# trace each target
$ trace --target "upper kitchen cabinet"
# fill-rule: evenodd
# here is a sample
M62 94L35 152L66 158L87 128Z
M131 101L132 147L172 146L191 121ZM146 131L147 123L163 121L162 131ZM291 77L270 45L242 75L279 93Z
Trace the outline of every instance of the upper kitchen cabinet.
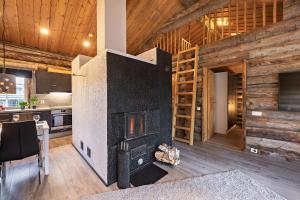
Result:
M67 74L55 73L44 71L37 71L36 74L36 93L39 94L46 94L52 92L71 92L71 75Z

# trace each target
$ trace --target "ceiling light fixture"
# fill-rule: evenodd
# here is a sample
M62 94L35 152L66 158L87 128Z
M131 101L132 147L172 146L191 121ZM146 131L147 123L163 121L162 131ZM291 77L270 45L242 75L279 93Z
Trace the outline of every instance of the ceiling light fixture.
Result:
M41 28L40 31L41 34L45 35L49 35L49 30L46 28Z
M2 42L3 60L3 66L2 73L0 73L0 93L8 93L15 94L16 92L16 78L15 76L10 74L6 74L6 48L5 33L6 29L5 22L4 16L5 18L5 8L6 0L3 0L2 3L2 14L3 12L2 19L3 28L2 31Z
M91 46L91 39L93 36L93 34L91 33L88 34L88 39L83 41L83 46L87 48Z
M87 48L90 47L91 44L90 41L86 40L84 41L83 42L83 46Z

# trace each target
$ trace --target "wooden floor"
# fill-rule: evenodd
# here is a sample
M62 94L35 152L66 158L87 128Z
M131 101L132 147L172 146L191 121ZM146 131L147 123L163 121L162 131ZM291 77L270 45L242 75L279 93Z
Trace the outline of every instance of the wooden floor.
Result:
M103 184L72 146L65 141L71 141L69 137L61 140L57 139L52 141L52 147L50 151L50 175L43 178L41 186L38 184L37 169L37 164L34 158L11 164L8 169L6 182L1 187L1 200L24 200L33 199L54 200L79 199L79 197L117 189L116 184L107 188ZM167 182L192 177L236 169L238 169L288 199L299 199L300 195L300 162L272 161L251 154L225 149L212 144L198 144L193 147L183 144L178 143L174 144L181 150L181 164L175 168L159 164L159 165L170 173L158 182Z
M216 133L208 140L209 142L225 146L226 147L238 150L243 150L245 147L245 143L243 129L239 128L236 128L226 134L218 134Z

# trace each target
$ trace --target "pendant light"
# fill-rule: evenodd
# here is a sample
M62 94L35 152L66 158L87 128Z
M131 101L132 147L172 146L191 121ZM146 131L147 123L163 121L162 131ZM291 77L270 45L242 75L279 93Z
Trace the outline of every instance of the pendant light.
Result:
M0 73L0 93L10 93L15 94L16 92L16 78L14 75L6 74L6 50L5 31L6 27L5 26L5 1L7 0L2 0L2 22L3 26L2 37L3 62L3 66L2 73Z

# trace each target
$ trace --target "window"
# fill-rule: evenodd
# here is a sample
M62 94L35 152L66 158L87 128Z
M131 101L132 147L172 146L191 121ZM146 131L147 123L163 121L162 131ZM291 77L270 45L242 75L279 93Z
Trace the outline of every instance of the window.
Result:
M25 78L20 77L16 77L16 94L0 94L0 105L4 106L5 107L17 107L19 106L19 102L24 101L25 101Z

